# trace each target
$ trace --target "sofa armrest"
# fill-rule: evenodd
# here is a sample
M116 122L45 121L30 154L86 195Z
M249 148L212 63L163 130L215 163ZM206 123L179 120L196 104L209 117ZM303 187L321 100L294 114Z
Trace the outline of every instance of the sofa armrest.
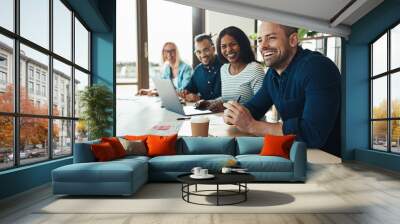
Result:
M96 160L91 150L91 145L100 143L99 139L94 141L92 141L80 143L75 143L74 148L73 159L73 163L78 163L95 162Z
M302 142L295 141L292 145L290 152L290 159L293 163L294 169L293 173L294 173L293 177L295 181L304 181L306 180L307 166L307 152L306 143Z

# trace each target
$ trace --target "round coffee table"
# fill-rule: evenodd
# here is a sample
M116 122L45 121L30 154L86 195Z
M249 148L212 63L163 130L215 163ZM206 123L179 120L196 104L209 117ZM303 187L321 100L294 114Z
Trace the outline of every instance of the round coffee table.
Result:
M231 173L225 174L219 173L213 174L215 177L211 179L194 179L190 177L191 173L187 174L178 175L177 180L182 183L182 199L187 202L190 203L202 205L217 205L217 206L238 204L247 200L247 193L249 190L246 184L255 180L255 178L253 175L246 173ZM190 196L216 197L216 204L206 204L194 202L190 200ZM240 196L239 200L229 203L221 203L221 197L231 197L234 196ZM197 185L216 185L216 190L198 190ZM220 189L220 185L234 185L238 186L237 190L228 190ZM190 191L190 186L194 186L192 185L196 186L194 191ZM205 194L210 192L214 192L216 194Z

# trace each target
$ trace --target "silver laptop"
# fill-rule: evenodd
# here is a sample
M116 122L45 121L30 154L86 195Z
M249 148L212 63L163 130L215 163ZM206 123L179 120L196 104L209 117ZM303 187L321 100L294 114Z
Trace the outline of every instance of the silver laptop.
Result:
M192 106L183 106L180 101L174 86L171 80L169 79L162 79L158 77L152 77L153 81L156 87L162 102L162 104L166 109L176 113L188 116L206 114L214 113L212 111L208 110L199 110L194 108L196 107Z

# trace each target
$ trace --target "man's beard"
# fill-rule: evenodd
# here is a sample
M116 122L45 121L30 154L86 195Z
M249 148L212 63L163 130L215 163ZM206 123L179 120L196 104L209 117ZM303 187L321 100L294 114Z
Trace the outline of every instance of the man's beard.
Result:
M283 53L282 51L280 55L276 55L276 57L269 58L271 59L269 60L264 60L267 67L272 67L270 68L278 69L283 66L289 56L289 51L287 50L286 49ZM275 48L274 50L275 54L277 51Z

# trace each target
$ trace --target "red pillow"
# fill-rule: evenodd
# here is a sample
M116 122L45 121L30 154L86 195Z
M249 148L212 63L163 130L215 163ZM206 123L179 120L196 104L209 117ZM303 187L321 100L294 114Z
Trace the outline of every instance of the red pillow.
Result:
M153 156L168 155L175 155L176 153L176 146L177 134L171 136L167 136L149 135L147 138L148 156L155 157Z
M131 135L127 135L123 137L127 140L134 141L140 140L144 142L147 140L148 136L149 135L143 135L137 136Z
M262 149L260 153L260 155L265 156L278 156L283 157L289 159L290 157L290 149L294 141L296 136L294 135L277 136L271 135L265 135L264 140L264 144Z
M110 143L110 144L115 152L116 157L118 158L125 157L126 155L126 151L120 142L118 138L114 137L103 137L101 140L101 142L106 142Z
M103 142L98 144L93 144L91 145L91 149L97 161L107 161L112 160L117 158L117 157L113 148L111 144L107 142Z

